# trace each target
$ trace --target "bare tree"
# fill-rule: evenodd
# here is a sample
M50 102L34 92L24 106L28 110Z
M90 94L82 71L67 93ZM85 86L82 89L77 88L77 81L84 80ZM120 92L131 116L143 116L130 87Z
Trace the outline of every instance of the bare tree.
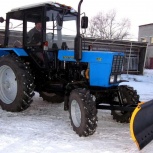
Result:
M102 12L99 13L95 16L89 21L88 35L91 37L93 37L105 39L119 39L121 40L127 38L129 35L130 37L129 31L130 27L130 23L129 19L123 19L118 22L116 19L116 11L112 10L107 13L106 14Z

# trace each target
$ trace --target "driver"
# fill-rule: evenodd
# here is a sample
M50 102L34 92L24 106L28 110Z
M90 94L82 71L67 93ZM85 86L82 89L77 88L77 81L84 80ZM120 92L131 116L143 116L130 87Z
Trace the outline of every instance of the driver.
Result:
M39 20L39 22L35 22L35 27L31 29L28 33L28 44L32 44L41 45L41 34L42 28L42 24Z
M28 33L28 44L30 44L40 46L41 45L42 33L42 24L39 20L39 22L35 22L35 27L31 29ZM44 58L42 52L36 52L36 56L42 61L44 61Z

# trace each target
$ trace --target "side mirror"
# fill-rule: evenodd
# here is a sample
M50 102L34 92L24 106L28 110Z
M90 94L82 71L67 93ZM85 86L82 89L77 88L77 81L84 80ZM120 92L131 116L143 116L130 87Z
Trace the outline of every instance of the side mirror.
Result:
M0 17L0 22L3 23L5 21L3 17Z
M87 16L83 16L81 19L81 28L85 29L88 28L88 17Z

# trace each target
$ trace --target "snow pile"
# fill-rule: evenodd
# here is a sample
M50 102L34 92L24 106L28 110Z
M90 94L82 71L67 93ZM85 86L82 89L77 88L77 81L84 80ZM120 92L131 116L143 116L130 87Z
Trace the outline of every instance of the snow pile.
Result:
M123 80L127 80L130 82L124 82L120 84L126 84L130 86L134 87L135 91L136 89L137 91L140 96L140 100L145 102L146 101L153 99L153 70L145 69L144 71L144 75L135 75L123 74L122 77Z
M153 83L153 70L147 69L144 70L144 75L133 75L129 74L131 75L127 74L124 74L122 75L122 79L128 80L128 81L143 82L147 83L147 82L149 83Z
M69 118L69 113L63 110L63 103L59 104L54 104L48 103L44 101L40 98L38 93L35 94L34 101L29 109L19 113L12 113L4 111L0 109L0 148L0 153L139 153L138 149L132 140L130 136L129 129L129 124L116 123L112 118L110 111L102 110L98 110L98 126L96 131L93 136L85 137L78 137L72 129ZM123 79L129 80L129 82L125 82L121 84L127 84L134 87L137 90L141 100L145 101L153 99L153 70L145 70L144 76L132 75L122 75ZM145 153L152 153L153 147L153 140L140 152Z

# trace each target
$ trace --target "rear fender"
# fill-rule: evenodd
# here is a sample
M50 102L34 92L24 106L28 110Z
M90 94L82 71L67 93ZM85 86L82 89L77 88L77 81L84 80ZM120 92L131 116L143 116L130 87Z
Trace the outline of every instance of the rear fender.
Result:
M24 49L20 48L0 48L0 56L4 56L5 55L10 54L10 52L14 52L16 55L21 56L28 56L28 55Z

